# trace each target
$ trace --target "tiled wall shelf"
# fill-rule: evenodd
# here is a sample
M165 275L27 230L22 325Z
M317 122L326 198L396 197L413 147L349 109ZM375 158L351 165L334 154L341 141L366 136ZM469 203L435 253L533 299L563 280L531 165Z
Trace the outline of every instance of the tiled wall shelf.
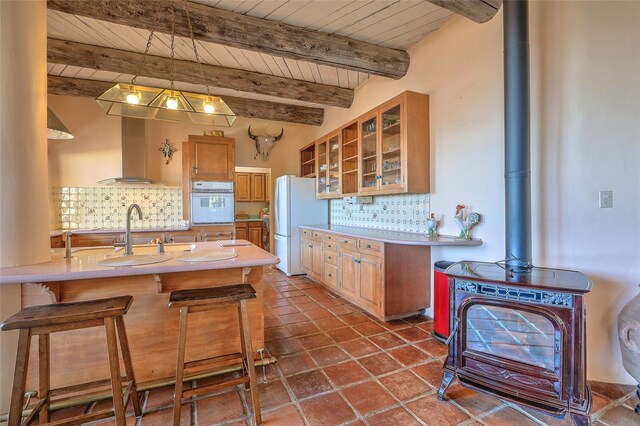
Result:
M139 204L143 213L143 220L132 220L132 229L140 229L178 227L182 218L182 196L180 188L139 188L117 187L53 187L52 192L52 198L55 211L57 228L62 229L120 229L125 227L126 213L128 206L133 203Z
M343 199L330 200L330 223L336 225L357 226L398 231L427 233L426 221L429 217L430 207L430 201L429 194L402 194L404 195L375 196L373 204L349 204Z

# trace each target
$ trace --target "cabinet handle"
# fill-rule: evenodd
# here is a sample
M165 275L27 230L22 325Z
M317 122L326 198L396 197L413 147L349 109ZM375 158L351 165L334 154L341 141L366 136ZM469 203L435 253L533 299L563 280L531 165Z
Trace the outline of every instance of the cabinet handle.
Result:
M314 245L310 244L309 243L308 248L312 248L313 246Z
M342 242L346 244L349 242L346 240L345 240Z
M332 277L331 272L330 274L329 272L328 277Z
M366 244L365 248L366 247L368 249L372 248L371 247L371 245L370 244Z

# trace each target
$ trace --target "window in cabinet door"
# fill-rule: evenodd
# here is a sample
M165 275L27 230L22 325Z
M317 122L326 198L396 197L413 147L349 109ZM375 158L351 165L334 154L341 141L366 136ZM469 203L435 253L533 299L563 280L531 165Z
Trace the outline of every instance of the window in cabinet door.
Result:
M342 195L358 193L358 163L359 159L358 154L358 123L356 122L342 129Z
M402 186L402 146L400 134L402 134L401 123L401 106L397 105L381 113L381 146L382 158L381 183L382 189L391 185Z
M317 172L318 179L317 180L317 195L326 195L328 183L327 180L327 140L318 142L317 147L317 162L316 166L318 171Z
M360 189L364 192L376 190L378 185L378 178L377 133L378 127L377 116L372 117L361 122L361 160L360 164L362 180Z
M339 136L335 135L329 139L328 144L329 151L328 171L328 194L336 194L340 193L340 157Z

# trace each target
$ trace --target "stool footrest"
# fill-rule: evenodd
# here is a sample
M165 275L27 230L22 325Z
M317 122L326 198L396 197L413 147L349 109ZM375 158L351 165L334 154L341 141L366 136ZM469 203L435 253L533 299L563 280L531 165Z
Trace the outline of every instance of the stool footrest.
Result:
M35 420L35 416L39 414L39 413L44 407L47 402L46 398L40 400L32 410L25 420L23 424L28 425L34 420Z
M240 384L244 384L249 383L249 376L244 376L239 378L222 382L221 383L213 384L199 388L195 388L187 390L182 393L182 397L187 399L193 396L199 395L211 392L221 388L233 386Z
M109 379L97 380L99 381L90 382L53 389L49 391L50 398L66 395L83 391L93 389L104 387L111 387L111 380ZM126 376L121 376L121 382L125 382L127 380Z
M197 360L184 363L184 369L195 368L208 365L213 364L229 361L242 358L242 353L234 353L230 354L227 354L208 358Z
M53 422L47 423L46 422L46 426L79 425L92 421L95 421L108 418L114 416L114 409L105 409L88 414L84 414L68 418Z

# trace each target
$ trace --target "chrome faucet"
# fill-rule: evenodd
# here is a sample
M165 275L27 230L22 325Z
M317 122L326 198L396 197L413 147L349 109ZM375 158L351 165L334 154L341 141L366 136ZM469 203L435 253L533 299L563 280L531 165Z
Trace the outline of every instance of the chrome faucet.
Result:
M125 250L124 254L125 256L133 254L132 248L131 227L131 215L133 210L136 210L138 214L138 217L141 221L143 218L141 209L138 204L133 203L129 207L127 211L126 220L125 243Z

